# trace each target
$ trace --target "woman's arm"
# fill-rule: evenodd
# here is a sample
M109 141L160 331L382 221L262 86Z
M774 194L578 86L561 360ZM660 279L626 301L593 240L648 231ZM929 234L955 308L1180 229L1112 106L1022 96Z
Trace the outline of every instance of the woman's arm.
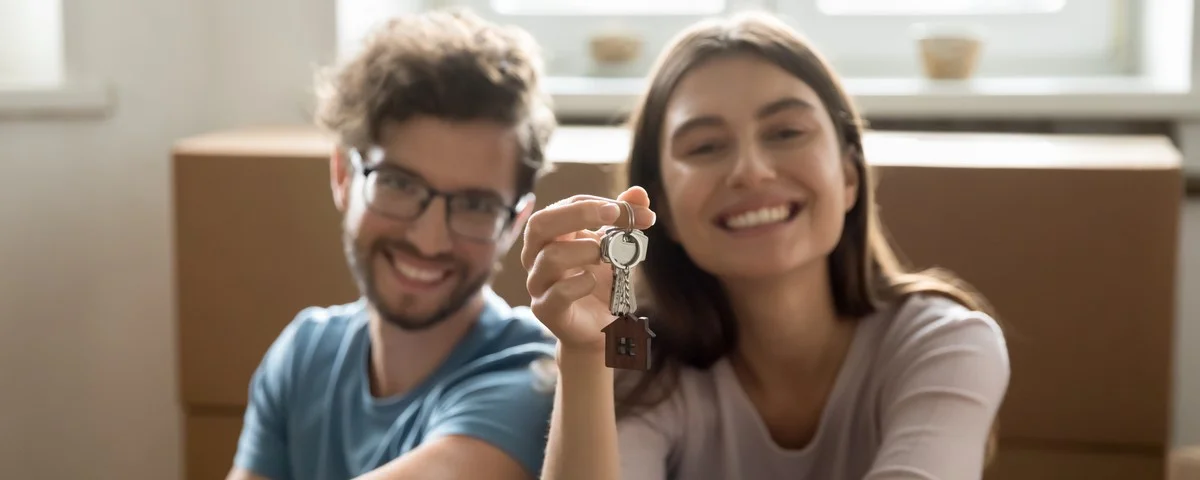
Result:
M683 413L678 399L675 395L654 406L616 422L614 418L614 372L603 364L603 352L565 350L560 348L559 363L560 375L542 479L664 480L668 478L668 462L683 423ZM618 380L618 384L636 379L632 376Z
M986 444L998 409L1006 392L1010 373L1007 352L1003 336L995 322L984 314L963 312L953 314L921 326L906 338L894 364L897 368L882 391L881 412L882 443L866 480L969 480L982 478Z
M619 480L619 460L617 448L617 432L614 403L613 373L605 366L603 350L574 350L560 347L558 356L559 376L546 456L542 476L546 480Z
M608 199L578 195L548 206L530 215L520 260L529 273L526 283L531 299L531 311L558 339L558 381L546 456L543 465L543 478L557 480L617 480L620 476L614 401L613 373L605 364L603 328L614 319L609 306L613 268L602 261L598 229L614 225L631 225L642 230L654 224L647 193L639 187L632 187L617 197L629 208L622 209Z

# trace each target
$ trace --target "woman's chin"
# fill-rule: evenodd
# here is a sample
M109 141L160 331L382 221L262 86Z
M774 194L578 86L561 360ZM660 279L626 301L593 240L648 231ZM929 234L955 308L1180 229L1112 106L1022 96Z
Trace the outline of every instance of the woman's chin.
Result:
M814 263L823 263L821 258L798 258L785 256L757 255L748 252L741 255L727 255L714 261L703 267L706 271L723 280L730 281L762 281L774 279L785 278L799 271L811 268Z

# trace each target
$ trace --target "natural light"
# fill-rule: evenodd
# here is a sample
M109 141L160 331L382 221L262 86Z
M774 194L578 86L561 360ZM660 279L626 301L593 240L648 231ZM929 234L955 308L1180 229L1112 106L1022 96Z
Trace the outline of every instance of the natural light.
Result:
M58 85L63 81L62 24L61 0L11 1L0 0L0 88L41 88Z
M827 15L986 15L1051 13L1062 9L1067 0L815 0L819 10ZM702 15L721 13L726 7L725 0L608 0L604 1L584 0L491 0L491 7L499 13L509 15L679 15Z
M972 15L1050 13L1062 9L1067 0L817 0L818 7L823 13L831 15Z
M509 15L633 15L674 15L678 14L703 15L721 13L725 8L725 0L606 0L602 1L590 0L492 0L491 7L499 13Z

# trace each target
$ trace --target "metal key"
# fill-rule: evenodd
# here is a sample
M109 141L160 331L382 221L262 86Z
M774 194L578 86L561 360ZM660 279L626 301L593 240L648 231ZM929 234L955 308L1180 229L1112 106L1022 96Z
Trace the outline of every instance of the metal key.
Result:
M645 252L648 241L646 236L641 232L636 230L629 232L614 229L609 231L601 240L602 254L605 260L612 265L613 273L613 278L610 305L610 310L615 316L636 311L636 301L632 295L631 274L633 268L645 258Z
M631 205L626 202L621 202L627 213L631 227L623 229L611 229L601 238L601 253L604 260L612 265L613 273L613 279L610 300L610 311L616 316L633 313L636 309L636 301L632 293L631 276L632 269L645 258L648 242L648 238L639 230L632 228L634 212Z
M625 229L615 228L608 231L600 238L602 258L612 266L613 276L610 305L610 311L617 318L604 328L606 349L605 362L607 367L647 371L651 368L651 348L655 334L650 330L647 317L635 317L637 307L633 289L631 275L634 267L645 260L648 246L647 235L633 227L633 207L626 202L620 202L627 213L630 225Z
M613 267L614 275L611 289L610 302L610 311L615 316L619 316L631 313L636 309L636 302L632 299L631 284L629 270L621 268Z
M616 268L631 269L645 260L648 240L645 234L639 230L611 229L601 238L602 257Z

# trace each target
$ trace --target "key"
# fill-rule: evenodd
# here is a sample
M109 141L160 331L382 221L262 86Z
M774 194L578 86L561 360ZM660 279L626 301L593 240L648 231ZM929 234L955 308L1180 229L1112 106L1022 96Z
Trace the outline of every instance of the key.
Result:
M632 313L636 310L636 302L632 295L631 281L629 269L622 268L614 266L613 271L614 275L610 295L610 312L615 316Z
M644 233L638 230L611 229L601 239L602 258L616 268L631 269L645 259L648 243L648 239Z
M651 363L651 347L654 334L650 329L648 318L635 316L637 306L632 284L632 270L647 257L648 239L642 231L630 227L625 229L610 229L601 239L601 255L604 261L612 265L613 277L609 310L617 318L603 329L605 336L605 364L610 368L649 371ZM632 206L625 202L621 202L631 220L633 216Z
M626 313L633 313L636 309L636 301L632 294L631 277L630 273L637 264L644 260L648 240L644 233L638 230L629 231L614 229L607 232L601 240L602 258L613 266L613 278L610 303L610 310L614 316Z

